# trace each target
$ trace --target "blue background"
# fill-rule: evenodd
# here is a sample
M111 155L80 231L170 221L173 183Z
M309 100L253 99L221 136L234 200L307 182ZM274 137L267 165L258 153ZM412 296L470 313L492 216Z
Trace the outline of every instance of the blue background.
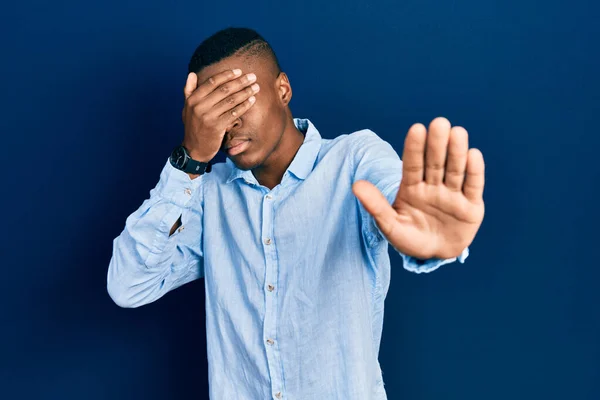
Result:
M402 270L399 257L392 253L393 275L388 297L380 359L389 399L600 399L600 310L598 250L598 117L600 106L598 9L591 2L526 1L358 1L244 2L26 1L3 6L0 19L2 96L0 127L2 142L2 196L0 374L0 399L197 399L208 398L204 322L204 281L186 284L155 303L135 310L117 308L106 294L106 273L114 239L123 229L126 217L148 196L172 147L181 141L183 133L180 117L187 61L202 39L229 25L254 27L271 42L291 82L295 93L291 105L294 116L311 118L325 138L369 127L401 151L410 124L430 121L439 114L470 131L470 145L482 150L486 163L486 217L465 265L451 264L431 274L417 275Z

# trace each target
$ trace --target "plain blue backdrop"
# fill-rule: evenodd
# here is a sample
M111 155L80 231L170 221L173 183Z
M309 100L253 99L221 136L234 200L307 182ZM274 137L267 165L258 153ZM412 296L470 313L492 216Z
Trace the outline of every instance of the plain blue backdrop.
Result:
M431 274L416 275L402 270L399 257L392 253L393 273L388 295L380 360L390 400L600 399L600 310L598 248L599 136L597 119L600 109L598 8L587 2L405 0L401 1L202 2L130 1L27 1L4 5L0 13L2 181L0 388L0 399L199 399L208 398L203 280L190 283L152 304L135 310L116 307L106 293L106 273L114 239L123 229L126 217L147 198L172 147L184 137L180 118L188 58L203 38L226 26L254 27L272 44L293 85L293 116L310 118L325 138L369 127L401 152L405 135L412 122L428 123L440 114L469 131L470 145L482 150L486 163L486 216L465 265L451 264Z

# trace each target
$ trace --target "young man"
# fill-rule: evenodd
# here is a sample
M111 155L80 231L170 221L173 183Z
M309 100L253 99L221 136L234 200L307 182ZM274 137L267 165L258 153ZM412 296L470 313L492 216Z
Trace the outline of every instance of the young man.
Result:
M420 274L456 260L463 262L483 219L484 160L479 150L468 148L467 132L440 117L431 122L428 132L422 124L414 124L407 134L402 162L392 147L369 129L324 140L309 119L293 118L288 105L292 96L291 85L267 42L253 30L230 27L209 37L198 47L189 64L183 115L185 130L182 146L174 149L148 199L127 218L124 230L115 240L107 280L108 293L121 307L137 307L154 301L171 290L204 276L206 295L206 321L210 395L213 400L300 399L380 400L386 398L378 356L383 323L384 303L390 280L389 244L402 255L404 268ZM227 153L227 161L211 166L208 162L221 150Z

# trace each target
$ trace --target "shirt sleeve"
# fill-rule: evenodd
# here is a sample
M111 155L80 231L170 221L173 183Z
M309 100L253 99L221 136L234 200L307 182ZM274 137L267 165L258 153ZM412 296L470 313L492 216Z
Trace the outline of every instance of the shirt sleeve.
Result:
M357 136L355 140L355 163L354 167L355 175L353 181L366 180L374 184L385 196L390 204L394 201L399 188L402 177L402 161L397 153L390 144L382 139L371 130L363 130L352 134ZM422 260L407 255L392 247L403 259L403 266L406 270L417 273L424 273L431 272L443 265L457 261L464 263L469 254L469 247L465 248L459 257L445 259L433 258ZM363 235L366 239L367 247L372 247L381 240L387 240L377 225L372 215L368 213L358 200L361 215Z
M138 307L155 301L168 292L184 284L204 276L202 240L203 195L202 190L204 174L192 180L188 174L173 167L168 159L161 172L159 181L138 209L127 217L123 231L113 241L113 251L107 274L107 291L115 303L122 307ZM181 216L181 226L169 237L170 230Z

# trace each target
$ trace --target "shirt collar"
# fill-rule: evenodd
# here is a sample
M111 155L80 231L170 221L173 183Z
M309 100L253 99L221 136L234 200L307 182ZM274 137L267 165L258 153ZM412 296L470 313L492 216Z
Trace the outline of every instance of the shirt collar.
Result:
M321 136L312 122L308 119L294 118L293 121L296 126L305 136L304 141L288 168L288 170L298 178L304 180L310 173L313 169L321 146ZM258 184L251 170L240 170L228 157L226 161L233 168L227 181L229 183L236 179L241 178L250 183Z

